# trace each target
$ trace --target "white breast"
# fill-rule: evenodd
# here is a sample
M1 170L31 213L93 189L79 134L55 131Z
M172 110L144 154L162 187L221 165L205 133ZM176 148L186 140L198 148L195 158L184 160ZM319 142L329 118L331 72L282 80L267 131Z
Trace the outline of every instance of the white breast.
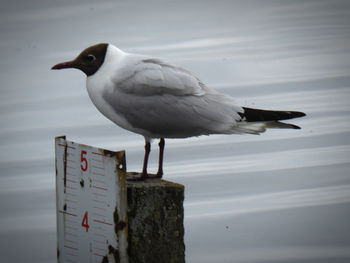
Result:
M122 128L132 131L134 130L127 121L120 115L104 100L103 95L106 92L111 92L115 89L114 84L112 81L113 74L117 74L118 68L122 65L122 61L126 55L123 51L109 44L107 51L104 62L97 72L91 76L87 77L87 81L86 85L89 97L95 106L102 114Z

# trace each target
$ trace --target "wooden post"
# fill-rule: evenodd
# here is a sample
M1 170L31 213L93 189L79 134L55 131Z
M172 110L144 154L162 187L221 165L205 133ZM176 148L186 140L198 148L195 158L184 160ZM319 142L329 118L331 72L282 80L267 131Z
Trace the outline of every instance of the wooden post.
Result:
M128 249L129 263L150 263L154 262L185 263L184 228L183 222L184 216L183 204L184 198L184 186L176 183L158 179L149 179L144 181L127 182L128 226Z

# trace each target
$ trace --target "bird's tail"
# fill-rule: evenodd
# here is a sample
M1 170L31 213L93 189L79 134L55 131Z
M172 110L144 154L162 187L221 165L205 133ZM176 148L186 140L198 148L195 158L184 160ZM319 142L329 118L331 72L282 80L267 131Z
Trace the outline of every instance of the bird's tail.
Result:
M279 120L284 120L296 118L305 116L306 114L302 112L294 111L276 111L256 109L249 108L243 107L243 112L239 113L241 120L237 124L235 128L236 131L246 133L258 134L265 131L267 127L268 128L283 128L296 129L300 129L300 127L293 124L285 123Z

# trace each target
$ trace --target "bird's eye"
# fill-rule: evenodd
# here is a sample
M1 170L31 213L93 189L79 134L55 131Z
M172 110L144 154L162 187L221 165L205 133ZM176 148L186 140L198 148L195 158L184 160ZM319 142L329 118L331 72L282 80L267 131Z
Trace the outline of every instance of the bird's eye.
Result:
M88 56L87 56L89 61L93 61L97 59L96 58L93 54L88 54Z

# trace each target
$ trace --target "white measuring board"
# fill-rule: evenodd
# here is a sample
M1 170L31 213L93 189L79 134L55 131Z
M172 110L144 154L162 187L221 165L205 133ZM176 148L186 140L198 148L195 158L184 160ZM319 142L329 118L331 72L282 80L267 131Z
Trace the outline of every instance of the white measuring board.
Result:
M114 152L68 141L63 136L55 138L56 164L56 190L57 212L57 257L59 263L112 263L127 262L127 225L126 211L127 207L126 200L126 175L125 155L124 151Z

